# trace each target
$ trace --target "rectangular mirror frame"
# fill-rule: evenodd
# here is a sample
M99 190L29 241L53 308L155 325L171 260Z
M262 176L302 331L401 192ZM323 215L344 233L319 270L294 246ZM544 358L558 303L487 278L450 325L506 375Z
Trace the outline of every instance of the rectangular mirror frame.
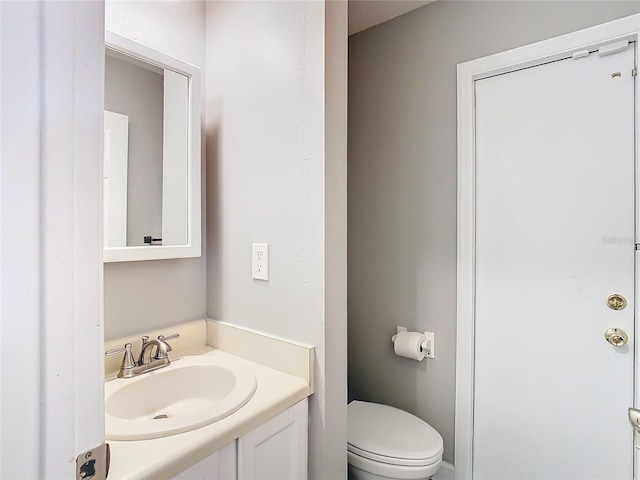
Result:
M111 49L145 62L180 73L188 77L189 81L189 107L188 141L189 149L187 157L187 190L188 194L187 205L187 243L182 245L133 246L127 247L111 247L103 249L103 259L104 263L117 262L196 257L201 256L201 107L201 74L199 68L110 31L105 30L105 46Z

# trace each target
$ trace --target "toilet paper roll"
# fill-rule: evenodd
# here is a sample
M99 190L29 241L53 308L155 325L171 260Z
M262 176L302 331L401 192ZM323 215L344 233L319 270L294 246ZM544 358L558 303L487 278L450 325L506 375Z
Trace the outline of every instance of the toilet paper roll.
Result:
M425 341L426 335L416 332L401 331L394 338L394 350L396 355L419 361L422 361L425 357L426 353L421 344Z

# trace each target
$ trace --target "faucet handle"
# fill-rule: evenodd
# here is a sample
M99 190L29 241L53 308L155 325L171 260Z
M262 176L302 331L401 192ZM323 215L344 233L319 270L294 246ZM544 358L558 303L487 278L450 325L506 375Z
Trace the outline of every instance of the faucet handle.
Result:
M121 366L121 372L124 370L133 368L137 366L136 362L133 356L131 343L127 343L121 348L107 350L105 353L106 356L109 356L124 352L124 354Z
M131 350L132 345L131 343L127 343L122 347L105 351L105 356L111 356L122 352L126 352Z
M175 339L180 337L181 336L177 333L175 333L173 334L168 336L164 336L162 335L158 336L158 340L163 341Z
M166 336L160 334L157 338L160 343L163 347L157 350L155 358L158 359L162 359L167 357L167 353L172 351L172 347L166 342L166 340L178 338L181 336L177 333L164 337Z

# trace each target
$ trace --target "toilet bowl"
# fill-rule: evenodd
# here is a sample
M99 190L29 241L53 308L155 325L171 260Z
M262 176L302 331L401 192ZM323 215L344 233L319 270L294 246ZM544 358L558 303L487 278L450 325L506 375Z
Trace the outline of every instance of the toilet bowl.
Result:
M440 434L428 424L416 416L396 408L371 402L353 401L347 406L348 418L348 459L350 478L357 480L381 480L385 479L424 480L431 478L438 470L442 461L443 447L443 440Z

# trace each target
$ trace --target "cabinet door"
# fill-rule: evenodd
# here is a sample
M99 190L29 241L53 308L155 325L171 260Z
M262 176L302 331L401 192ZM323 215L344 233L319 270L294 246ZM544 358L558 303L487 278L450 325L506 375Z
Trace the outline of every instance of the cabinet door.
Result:
M238 480L299 480L307 478L307 439L308 435L307 420L307 399L305 399L242 437L238 439Z
M191 466L176 476L171 480L236 480L236 442L234 441L210 455L199 462Z

